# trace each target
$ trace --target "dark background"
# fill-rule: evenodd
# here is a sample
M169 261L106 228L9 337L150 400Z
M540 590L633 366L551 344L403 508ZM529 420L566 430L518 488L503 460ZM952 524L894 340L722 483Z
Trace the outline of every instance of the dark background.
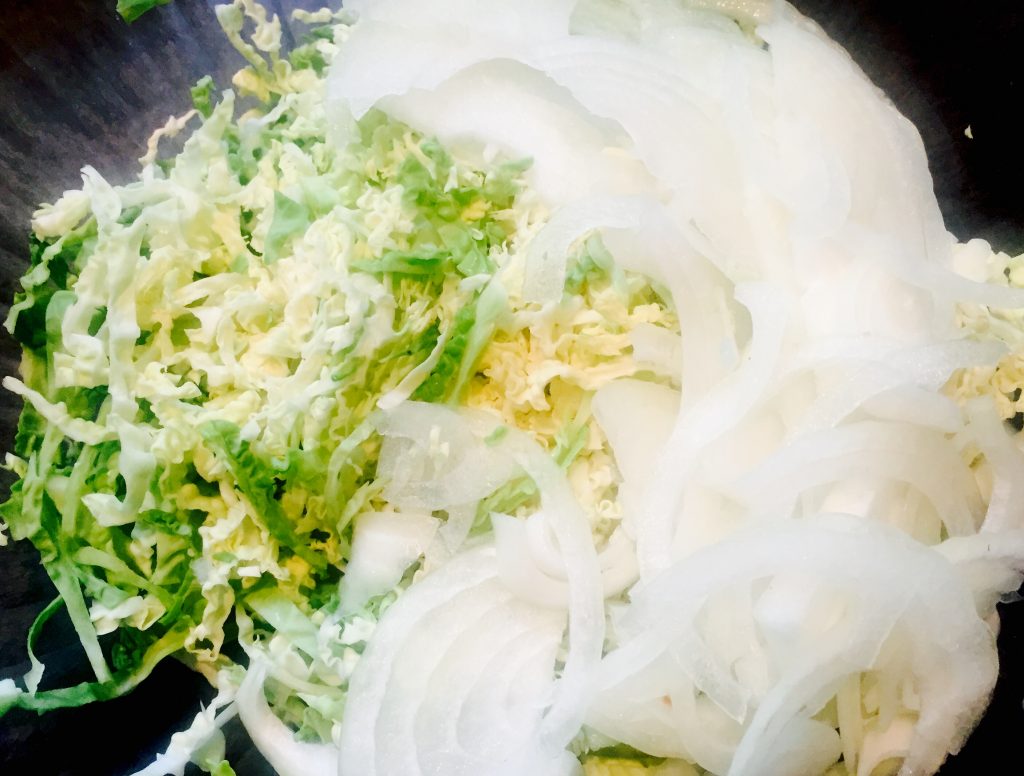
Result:
M115 0L2 0L0 10L0 300L0 316L4 316L26 262L29 218L37 202L54 200L66 189L80 186L79 168L87 162L116 183L132 176L149 134L169 116L189 108L188 86L209 72L224 86L242 62L224 39L212 13L213 0L178 0L127 26L113 11ZM1019 0L976 0L972 3L898 0L796 0L795 6L818 21L842 45L922 132L946 225L961 239L979 236L1012 253L1024 253L1024 139L1021 104L1024 52L1024 4ZM0 721L0 773L10 776L122 776L146 764L195 713L197 698L212 695L201 678L167 660L141 688L126 698L77 710L57 711L40 718L14 711ZM1022 772L1020 739L1024 732L1024 605L1004 609L1000 649L1002 672L992 707L962 753L942 769L943 776ZM19 676L28 668L23 638L36 613L55 595L30 546L15 545L0 551L0 677ZM271 772L236 725L229 727L229 752L239 776L269 776ZM75 681L76 648L42 648L50 679ZM0 396L0 448L10 449L19 403ZM14 341L4 333L0 338L0 374L15 372L18 354ZM320 7L320 0L263 0L284 19L286 9ZM48 644L78 644L68 623L55 622ZM973 128L974 141L963 136L968 124Z

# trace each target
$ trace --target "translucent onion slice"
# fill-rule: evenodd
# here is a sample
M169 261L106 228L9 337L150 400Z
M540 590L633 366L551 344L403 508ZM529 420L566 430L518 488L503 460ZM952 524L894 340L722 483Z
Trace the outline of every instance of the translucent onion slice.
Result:
M514 8L497 0L428 0L424 2L397 0L370 2L357 0L345 6L360 15L357 31L343 48L330 73L328 90L349 104L356 118L360 118L384 96L404 94L414 89L432 89L456 72L482 61L515 56L527 37L539 42L565 34L574 0L531 0Z
M1024 529L1014 529L1001 532L997 535L986 530L974 536L949 538L935 549L951 562L973 593L980 618L989 618L995 611L995 605L1002 596L1015 596L1024 576Z
M371 598L393 589L410 565L426 551L438 528L439 520L427 514L415 513L373 512L359 515L356 519L350 560L340 585L342 613L355 612Z
M407 401L386 412L380 428L385 437L378 465L378 476L386 483L384 494L389 502L403 508L430 511L463 505L482 499L508 480L519 469L513 458L484 443L467 422L450 410L424 403Z
M534 157L529 183L551 210L551 220L525 251L526 297L552 303L563 284L566 252L593 230L624 269L647 273L670 296L681 326L680 344L634 338L641 366L679 380L682 391L635 387L627 380L606 387L594 399L626 484L621 494L644 580L609 635L620 646L601 661L607 572L558 468L524 435L510 434L500 446L481 446L481 426L466 415L414 407L391 416L381 470L389 478L389 498L423 509L465 510L502 479L524 470L539 483L544 518L519 524L501 520L492 577L436 604L488 624L480 636L495 653L488 669L468 643L447 643L428 617L425 652L382 646L376 670L409 692L366 702L404 743L379 761L356 756L365 741L374 741L376 722L353 727L351 766L372 761L381 772L555 772L588 705L588 719L607 734L656 754L694 759L717 774L817 774L839 755L863 746L862 768L880 751L907 755L906 773L932 773L970 728L996 673L987 613L1019 581L1021 456L989 413L960 410L938 392L947 375L960 367L994 362L1000 347L951 340L957 301L1024 307L1024 292L976 282L956 272L918 132L884 99L840 48L785 3L719 0L690 3L500 0L353 0L362 15L330 76L330 101L357 117L376 105L464 153ZM567 609L569 643L563 676L510 740L537 738L519 757L479 761L464 741L503 729L505 714L520 707L492 702L526 673L553 658L544 639L531 648L516 606L538 606L548 617ZM877 672L880 721L872 727L860 719L859 670ZM887 740L911 681L919 708L911 739ZM837 692L844 698L842 739L811 715ZM993 478L992 499L959 457L974 443ZM466 717L460 738L434 720L459 708L485 709ZM453 557L411 588L409 596L467 556ZM516 594L499 604L478 591L486 583ZM819 517L823 508L846 511L861 521ZM436 673L416 671L416 660L438 660ZM756 25L763 46L732 20Z
M563 748L545 746L538 734L555 686L555 658L561 644L566 622L565 611L539 607L516 598L498 579L493 547L484 547L461 554L416 584L387 611L352 676L341 736L341 774L412 776L419 774L475 774L568 773Z
M383 100L380 104L389 114L443 140L447 147L465 154L488 155L500 150L508 158L530 158L533 162L525 175L533 191L548 205L562 204L583 196L622 195L648 190L652 181L641 164L621 150L629 142L613 124L593 119L566 91L542 73L523 64L507 60L481 62L456 73L431 92L416 91ZM531 282L530 296L537 292L537 279ZM556 289L561 285L555 277Z
M267 674L267 666L257 657L251 664L236 696L236 704L239 717L256 747L280 776L336 776L338 772L338 748L332 744L311 744L296 740L295 735L271 710L264 694L264 684Z
M603 650L605 623L600 565L590 532L589 522L574 497L565 474L535 440L523 432L513 430L504 438L500 448L509 452L537 485L547 524L554 536L569 587L569 645L551 709L545 717L542 735L545 741L560 746L569 742L579 730L588 701L594 689L593 676Z
M649 370L659 375L674 378L677 383L681 380L683 346L681 337L664 328L645 323L641 323L628 333L633 350L633 358L641 369Z
M800 438L783 447L731 484L721 483L720 489L748 506L751 513L765 519L793 515L799 496L813 487L846 479L869 478L879 481L888 479L912 484L931 501L951 535L967 535L976 531L985 511L973 477L956 448L943 434L918 426L895 422L861 421Z
M771 285L757 283L738 288L735 295L749 309L754 333L745 360L715 390L690 406L683 406L655 469L651 487L645 504L647 513L637 529L638 556L642 575L654 574L670 565L673 554L676 525L681 518L679 514L687 488L690 484L702 450L746 419L749 412L764 399L766 389L778 372L788 318L783 292Z
M813 371L821 382L820 393L806 410L793 430L794 434L835 426L868 402L892 395L893 391L914 387L922 389L933 396L955 370L992 363L1000 357L1002 349L998 344L956 341L906 347L880 338L830 338L814 340L791 363L783 380L805 371ZM926 412L916 412L913 406L900 405L900 418L934 425L936 417L948 424L949 409L935 408L934 399ZM884 412L886 404L884 398L874 406ZM957 412L956 428L963 423Z
M609 442L623 480L619 495L624 511L624 524L635 534L637 524L644 518L645 500L656 467L668 442L672 426L679 411L680 392L661 385L635 379L619 379L604 386L596 392L592 404L594 415Z
M729 774L762 773L759 763L793 749L785 732L792 721L816 712L850 673L874 668L882 646L900 623L900 640L920 698L920 716L908 757L908 772L933 772L949 750L955 752L983 709L997 672L993 637L977 612L971 591L947 561L902 534L879 524L838 517L819 517L811 523L774 525L768 530L745 533L698 552L633 591L631 608L619 630L624 645L604 659L605 686L612 690L667 657L713 701L743 724L743 735L730 766ZM796 573L827 581L841 616L830 618L813 609L785 611L772 604L775 633L790 629L796 640L785 664L775 664L776 680L761 694L711 650L701 613L716 592ZM665 669L663 694L675 703L673 672ZM767 611L762 605L758 629L765 632Z
M1004 423L996 417L988 398L973 401L968 408L969 424L966 431L984 455L994 480L982 529L986 534L1021 528L1024 523L1024 514L1019 506L1024 498L1024 459L1019 447L1011 437Z
M543 512L538 512L523 520L500 514L492 514L499 575L504 583L522 599L540 606L566 609L570 603L566 569L557 542L548 525ZM605 547L598 555L603 594L606 598L618 595L634 583L638 575L634 545L621 528L613 533Z
M902 760L906 758L914 735L914 719L906 715L894 718L891 723L883 729L872 727L865 732L863 748L857 762L857 776L873 776L875 769L887 760L893 759Z
M551 530L569 589L569 644L551 708L543 720L543 737L560 751L578 731L592 684L592 675L601 655L605 627L601 570L591 536L589 521L574 497L565 474L538 443L522 431L510 430L496 444L483 441L497 427L497 420L486 412L458 412L446 406L407 401L386 413L380 427L386 436L379 470L389 483L385 491L392 500L433 508L462 504L470 497L478 499L492 492L517 472L525 472L537 485L547 527Z
M571 246L579 239L600 228L635 228L643 217L643 212L651 203L636 198L614 197L589 197L574 202L558 210L530 242L527 251L523 296L530 301L545 302L556 301L561 298L567 262Z

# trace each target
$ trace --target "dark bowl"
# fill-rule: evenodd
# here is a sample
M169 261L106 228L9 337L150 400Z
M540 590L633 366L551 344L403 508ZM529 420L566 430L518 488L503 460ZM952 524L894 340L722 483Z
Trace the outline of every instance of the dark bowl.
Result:
M213 0L176 0L128 26L112 11L116 0L5 0L0 21L0 301L4 317L27 261L27 235L33 206L78 185L80 166L90 163L112 180L124 181L133 175L150 131L189 106L188 87L206 73L225 86L242 61L225 41L212 14ZM1024 63L1019 42L1024 38L1024 5L1018 0L982 0L973 4L895 0L794 0L796 6L821 24L920 129L927 148L939 202L950 230L962 239L978 236L1011 253L1024 253L1024 135L1020 119ZM0 773L10 776L120 776L145 765L212 695L202 679L174 661L167 661L128 698L38 717L15 711L0 721ZM1003 626L999 641L1002 670L991 708L961 754L949 760L941 774L1020 773L1018 736L1024 729L1024 605L1002 607ZM32 548L23 542L0 551L0 677L18 676L28 669L24 640L29 624L55 593ZM48 642L42 656L52 677L62 682L80 681L77 641L68 622L57 622ZM236 724L228 728L228 754L240 776L272 774ZM20 404L10 395L0 397L0 447L10 449ZM19 354L15 341L4 334L0 339L2 374L16 373ZM284 20L292 7L319 8L319 0L270 0L264 3ZM285 24L286 44L293 35ZM969 124L975 139L964 136Z

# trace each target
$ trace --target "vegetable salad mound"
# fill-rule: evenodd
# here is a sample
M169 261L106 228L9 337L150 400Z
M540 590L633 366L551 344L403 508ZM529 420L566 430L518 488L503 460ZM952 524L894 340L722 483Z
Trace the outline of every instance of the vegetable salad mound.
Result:
M0 540L31 540L57 591L28 633L29 673L0 681L0 712L80 706L131 692L163 659L181 660L209 679L217 696L142 774L231 773L220 728L235 715L281 776L523 776L869 776L934 773L982 715L997 674L995 602L1018 589L1024 569L1024 458L1018 438L1024 345L1020 263L976 240L960 246L943 228L919 136L820 29L781 3L653 0L361 0L340 11L294 12L309 31L298 48L282 53L280 20L251 0L216 7L226 37L248 63L223 90L206 77L192 89L193 108L152 135L136 181L116 186L86 166L82 185L34 214L28 269L6 325L25 350L20 375L2 383L26 402L7 467L19 477L2 509ZM55 688L34 652L50 617L66 609L95 679Z

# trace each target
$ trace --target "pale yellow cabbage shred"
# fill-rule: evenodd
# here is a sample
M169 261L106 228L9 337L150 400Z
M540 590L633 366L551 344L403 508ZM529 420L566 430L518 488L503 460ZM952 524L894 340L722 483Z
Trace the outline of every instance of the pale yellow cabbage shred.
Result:
M959 370L950 378L945 389L947 394L962 402L981 397L991 397L1002 419L1011 420L1024 411L1024 330L1024 309L999 309L976 304L962 304L958 311L957 321L959 326L980 338L993 339L1004 342L1009 350L994 366L984 366ZM958 261L958 270L972 279L1012 288L1024 288L1024 254L1014 257L1002 252L994 251L983 240L974 240L969 243L957 246L953 255Z

